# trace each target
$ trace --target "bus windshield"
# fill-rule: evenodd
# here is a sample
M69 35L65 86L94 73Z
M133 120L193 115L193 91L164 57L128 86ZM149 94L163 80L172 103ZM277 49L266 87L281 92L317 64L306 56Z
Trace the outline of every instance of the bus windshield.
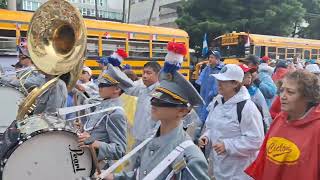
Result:
M233 58L244 58L245 56L245 46L244 46L246 41L244 40L244 36L234 35L231 36L227 35L229 36L224 36L216 39L214 40L214 44L217 49L220 49L222 56L222 58L226 59Z
M245 49L244 45L241 45L237 44L235 45L230 45L220 46L220 48L222 55L223 58L244 58L245 56Z

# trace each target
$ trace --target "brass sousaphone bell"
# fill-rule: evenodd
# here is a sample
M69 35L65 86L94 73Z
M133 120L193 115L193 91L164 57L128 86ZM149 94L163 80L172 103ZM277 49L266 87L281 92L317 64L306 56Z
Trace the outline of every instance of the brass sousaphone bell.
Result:
M56 75L58 76L63 74L70 73L70 80L67 86L70 91L78 79L82 69L84 58L85 60L87 38L86 31L86 27L83 19L78 9L65 0L50 0L41 6L40 6L33 16L30 23L27 37L28 41L28 48L30 56L37 69L49 75ZM36 98L57 82L58 77L56 77L39 88L35 88L20 105L18 111L17 120L23 120L28 113L28 112L32 111Z

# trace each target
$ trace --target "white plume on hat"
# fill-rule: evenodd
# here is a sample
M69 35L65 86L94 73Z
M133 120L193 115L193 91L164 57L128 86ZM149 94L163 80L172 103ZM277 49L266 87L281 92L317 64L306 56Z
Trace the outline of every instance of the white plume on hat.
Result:
M183 59L187 52L186 49L185 45L181 43L169 42L167 46L168 53L167 54L165 57L165 61L170 63L171 64L181 64L183 61Z

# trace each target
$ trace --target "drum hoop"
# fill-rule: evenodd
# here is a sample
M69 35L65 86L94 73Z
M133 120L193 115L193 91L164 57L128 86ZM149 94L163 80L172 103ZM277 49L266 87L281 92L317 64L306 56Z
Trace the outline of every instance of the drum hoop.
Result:
M0 161L0 179L2 179L2 174L5 166L9 158L14 151L22 144L26 142L33 137L38 135L41 134L49 133L54 132L59 132L63 131L76 136L76 133L70 130L71 129L63 128L53 128L49 129L47 128L45 129L39 130L31 133L31 134L28 135L23 137L24 138L18 138L18 142L10 149L5 153L3 157Z
M19 87L14 86L12 85L0 83L0 87L6 87L14 89L18 91L24 95L26 97L27 96L26 92L25 92Z

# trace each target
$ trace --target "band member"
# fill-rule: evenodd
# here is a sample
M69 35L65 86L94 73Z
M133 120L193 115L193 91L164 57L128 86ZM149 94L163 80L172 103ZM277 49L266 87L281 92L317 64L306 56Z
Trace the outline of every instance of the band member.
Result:
M23 80L22 79L24 88L30 91L35 87L39 87L45 83L45 80L44 75L37 71L33 71L35 70L35 66L33 64L28 51L26 47L24 46L20 46L18 47L19 53L19 62L14 65L16 69L16 76L5 76L1 77L1 81L4 83L18 87L21 86L20 82L22 77L26 76Z
M157 119L161 122L160 128L156 132L151 140L148 137L143 143L148 142L136 155L136 159L133 170L116 174L108 174L104 179L141 179L145 178L150 179L172 179L170 178L187 180L192 179L199 179L204 180L209 179L207 174L208 170L208 166L206 160L201 151L196 145L194 145L191 139L183 129L183 125L182 118L186 116L193 106L203 104L203 100L195 89L177 70L180 66L186 53L185 45L171 42L168 45L169 54L166 57L166 61L163 69L160 74L160 84L152 94L151 105L152 107L151 112L152 118ZM178 155L173 157L171 152L176 152ZM174 160L168 163L167 162L168 159Z
M89 98L90 97L98 96L98 88L94 82L92 80L92 71L89 67L85 66L84 66L82 70L82 74L81 74L78 82L76 86L77 89L83 93Z
M97 114L93 115L88 119L83 128L85 132L79 135L79 143L80 147L86 147L87 144L91 144L97 151L97 156L99 161L103 160L107 160L105 168L106 167L110 166L110 160L116 160L120 158L125 155L127 143L126 131L127 129L127 118L121 104L120 96L125 88L132 87L133 83L119 68L112 65L108 63L107 69L99 80L99 93L102 99L101 104L99 104L94 112L97 112ZM102 113L98 113L99 111L110 108L112 109Z

